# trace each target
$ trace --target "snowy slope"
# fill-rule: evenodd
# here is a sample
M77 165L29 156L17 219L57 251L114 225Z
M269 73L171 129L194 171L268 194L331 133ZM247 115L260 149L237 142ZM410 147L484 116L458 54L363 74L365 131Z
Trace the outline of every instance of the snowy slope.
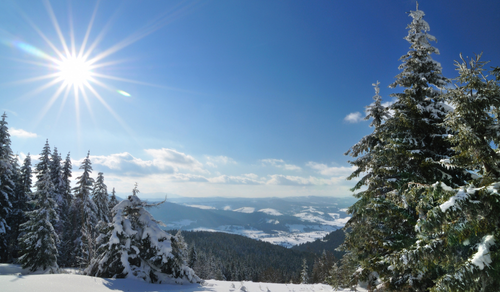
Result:
M68 291L77 292L115 292L124 291L137 292L141 291L150 292L156 291L183 292L196 292L200 291L215 292L237 292L241 291L252 292L330 292L334 290L329 286L321 284L286 284L243 282L233 282L210 280L205 281L201 284L150 284L143 281L130 279L106 279L73 274L28 274L17 266L5 264L0 264L0 283L1 291L31 292L35 291L40 292ZM359 287L358 291L368 291ZM350 291L347 289L341 291Z
M250 238L264 241L283 246L290 247L322 238L333 231L343 227L349 219L344 207L351 206L353 199L337 198L309 197L291 197L289 198L262 198L258 199L240 198L187 198L175 200L176 203L168 202L150 211L153 216L167 225L166 229L196 230L213 231L242 235Z

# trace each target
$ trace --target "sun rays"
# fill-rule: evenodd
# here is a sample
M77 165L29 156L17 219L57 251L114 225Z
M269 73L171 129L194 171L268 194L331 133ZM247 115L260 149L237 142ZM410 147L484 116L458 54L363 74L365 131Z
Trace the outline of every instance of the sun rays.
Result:
M110 31L112 16L105 25L96 26L96 19L99 8L99 2L95 5L84 34L78 37L75 33L71 7L69 7L68 22L61 25L50 2L45 0L44 5L52 27L56 34L51 40L49 31L42 29L21 10L24 19L43 41L43 45L34 45L27 42L15 41L14 37L0 39L3 43L26 53L32 57L16 61L45 69L44 73L10 83L15 85L36 82L42 83L38 87L24 94L23 97L39 96L43 91L52 90L44 106L40 109L39 116L35 122L39 123L56 104L60 104L57 116L58 118L69 100L73 99L77 129L79 133L82 107L85 105L91 117L95 122L92 106L95 106L92 100L96 101L107 110L110 114L128 133L132 134L130 129L108 100L110 96L132 97L133 96L122 88L116 88L114 84L121 83L125 86L131 83L159 87L168 87L131 79L109 73L109 69L117 69L119 65L128 60L112 60L113 55L154 32L169 23L189 12L193 5L177 6L155 18L151 22L119 41L107 47L102 48L102 42Z

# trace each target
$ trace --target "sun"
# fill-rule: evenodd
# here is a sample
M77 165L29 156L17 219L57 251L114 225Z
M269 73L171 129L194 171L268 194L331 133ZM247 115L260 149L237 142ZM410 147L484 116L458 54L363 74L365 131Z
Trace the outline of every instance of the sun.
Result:
M63 81L66 86L80 87L88 83L92 78L92 69L90 63L84 57L71 55L70 56L62 58L57 68L59 78Z

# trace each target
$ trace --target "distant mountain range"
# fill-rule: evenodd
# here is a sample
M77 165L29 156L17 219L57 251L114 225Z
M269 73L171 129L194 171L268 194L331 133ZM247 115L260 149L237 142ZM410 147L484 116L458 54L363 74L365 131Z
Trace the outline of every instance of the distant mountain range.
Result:
M162 204L149 210L154 217L166 224L165 229L170 229L216 231L240 235L287 247L291 247L307 242L311 242L322 238L333 231L343 227L349 218L345 210L355 202L355 198L313 197L265 198L218 198L173 198Z

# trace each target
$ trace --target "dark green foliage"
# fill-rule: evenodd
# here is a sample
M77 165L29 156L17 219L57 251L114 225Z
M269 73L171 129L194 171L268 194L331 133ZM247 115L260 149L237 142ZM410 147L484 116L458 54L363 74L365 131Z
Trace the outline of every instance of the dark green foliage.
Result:
M413 193L408 192L409 186L415 183L422 184L430 184L440 181L456 188L461 185L470 177L461 166L450 168L440 162L455 156L452 142L445 138L453 132L442 123L451 109L443 100L442 89L449 82L442 74L440 64L432 59L431 54L437 54L438 50L429 43L436 39L428 34L429 26L423 19L424 13L418 9L411 12L412 23L408 25L408 34L405 39L410 43L410 51L401 57L400 73L391 87L401 87L403 92L391 95L396 99L390 107L390 115L381 116L384 111L372 111L375 107L369 108L369 116L375 120L372 124L374 131L351 148L348 153L357 159L350 162L358 168L349 178L353 178L365 173L353 190L361 190L355 196L360 199L348 210L353 215L345 228L349 230L343 247L361 267L360 279L366 281L373 272L377 272L382 279L386 288L395 291L425 291L441 275L442 271L433 267L417 271L411 268L412 263L395 268L391 264L398 259L400 252L415 244L418 240L415 226L425 213L436 206L436 202L432 201L422 204L423 194L419 192Z
M323 251L320 257L316 258L313 265L312 274L310 279L310 283L322 283L326 284L327 283L330 271L337 260L333 255L333 254L329 252Z
M14 157L10 147L11 143L6 120L6 114L4 113L0 122L0 262L4 262L8 260L9 256L9 249L8 245L9 237L9 233L11 229L7 222L7 218L11 215L12 209L12 203L15 187L13 179L15 170L12 163Z
M248 238L243 236L238 235L214 232L194 231L183 231L183 235L189 247L196 246L197 260L194 265L194 269L197 275L203 279L208 279L220 277L228 281L244 281L286 283L294 282L300 283L300 273L302 269L302 260L306 257L309 270L312 268L315 258L319 256L312 253L299 251Z
M328 234L324 237L316 240L312 242L303 243L292 247L291 249L301 251L309 252L314 253L318 256L322 255L324 251L331 253L337 259L341 259L345 253L336 249L345 241L345 232L341 229L337 230L332 232Z
M9 250L8 261L11 262L19 256L19 249L18 238L20 234L20 225L26 222L28 218L24 212L29 211L30 207L29 201L31 200L31 177L27 179L26 176L31 176L31 160L28 154L21 169L19 168L17 155L13 160L12 165L14 170L12 180L14 183L14 190L12 198L12 210L8 218L8 224L10 228L8 239ZM27 182L27 185L23 184Z
M55 273L58 269L57 260L57 249L58 237L51 223L57 220L57 214L55 210L57 205L52 197L55 190L48 172L46 172L36 183L37 190L35 194L36 199L31 202L35 206L35 210L27 212L29 219L27 222L21 225L21 232L23 232L19 239L19 243L21 248L19 261L24 269L28 268L32 271L41 270L47 270L51 273Z

